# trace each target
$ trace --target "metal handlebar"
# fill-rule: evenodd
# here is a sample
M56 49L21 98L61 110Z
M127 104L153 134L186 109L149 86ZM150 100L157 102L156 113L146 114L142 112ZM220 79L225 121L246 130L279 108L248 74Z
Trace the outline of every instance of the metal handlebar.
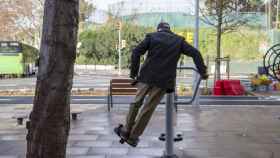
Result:
M180 69L187 70L192 70L198 73L200 72L195 68L193 67L179 67L176 69L182 70Z
M196 98L199 87L202 79L201 76L200 76L196 84L193 94L192 98L188 101L186 102L180 102L176 101L175 104L191 104ZM199 72L196 68L192 67L178 67L180 68L176 68L178 69L182 70L180 69L187 70L192 70L198 73L199 75Z

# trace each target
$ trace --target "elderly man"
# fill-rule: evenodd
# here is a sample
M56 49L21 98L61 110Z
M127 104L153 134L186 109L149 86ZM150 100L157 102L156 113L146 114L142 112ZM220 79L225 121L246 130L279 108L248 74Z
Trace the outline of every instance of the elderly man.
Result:
M131 67L130 78L135 80L134 84L137 84L138 89L134 101L130 105L129 112L127 116L125 125L121 125L114 129L115 133L131 146L136 147L139 141L139 138L144 131L154 111L161 100L166 93L170 93L174 91L175 87L177 63L182 53L183 54L192 57L195 64L203 80L208 78L207 69L203 61L203 59L199 51L186 42L184 38L173 33L170 29L170 25L162 21L158 26L156 32L147 34L145 38L133 51L131 58ZM139 72L140 62L140 57L147 52L146 58ZM148 96L141 111L139 112L146 95Z

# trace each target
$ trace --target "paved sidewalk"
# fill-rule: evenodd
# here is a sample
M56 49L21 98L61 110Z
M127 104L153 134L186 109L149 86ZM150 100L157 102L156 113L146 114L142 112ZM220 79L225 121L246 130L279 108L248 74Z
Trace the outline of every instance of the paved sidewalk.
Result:
M185 158L280 158L280 107L204 107L199 110L188 107L180 108L177 118L177 131L183 134L184 141L176 144L176 148L184 152ZM67 152L68 158L153 158L162 156L164 148L164 143L158 140L158 136L164 129L164 106L158 108L144 135L141 139L139 147L135 148L119 144L118 139L113 133L112 129L124 120L127 109L127 105L118 106L117 104L111 113L107 113L105 105L71 105L75 108L79 107L84 111L77 121L72 121L71 132ZM28 109L20 108L16 106L4 106L0 112L0 158L25 158L25 139L26 131L23 126L16 126L16 120L11 119L15 110L24 110L28 111Z

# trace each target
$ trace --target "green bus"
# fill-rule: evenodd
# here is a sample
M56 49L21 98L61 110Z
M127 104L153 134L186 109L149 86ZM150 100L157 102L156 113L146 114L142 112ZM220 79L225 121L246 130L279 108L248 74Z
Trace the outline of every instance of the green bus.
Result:
M18 76L16 77L24 76L28 76L34 74L35 74L36 71L35 62L38 56L38 49L37 49L33 47L19 42L13 41L0 41L0 76Z

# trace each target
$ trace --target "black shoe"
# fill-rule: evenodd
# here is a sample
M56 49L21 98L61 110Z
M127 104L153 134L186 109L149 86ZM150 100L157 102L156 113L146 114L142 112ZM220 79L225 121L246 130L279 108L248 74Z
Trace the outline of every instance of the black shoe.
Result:
M126 130L125 131L123 126L121 123L118 127L114 128L114 132L120 137L120 143L123 144L124 144L125 141L128 145L129 145L133 147L136 147L138 145L139 139L137 138L138 139L129 138L129 134Z
M139 142L139 138L134 138L136 139L132 138L128 138L126 141L126 143L133 147L137 147L137 146Z
M129 135L129 133L125 131L123 126L121 123L118 127L114 128L114 132L122 139L128 139Z

